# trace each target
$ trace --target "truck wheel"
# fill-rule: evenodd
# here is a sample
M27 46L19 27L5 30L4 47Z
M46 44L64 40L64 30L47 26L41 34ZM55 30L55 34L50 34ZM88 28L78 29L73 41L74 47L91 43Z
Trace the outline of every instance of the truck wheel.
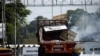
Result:
M79 56L81 54L79 53L73 52L73 56Z
M43 47L39 47L38 52L38 56L45 56L45 49Z
M74 56L80 56L80 54L79 53L75 53Z

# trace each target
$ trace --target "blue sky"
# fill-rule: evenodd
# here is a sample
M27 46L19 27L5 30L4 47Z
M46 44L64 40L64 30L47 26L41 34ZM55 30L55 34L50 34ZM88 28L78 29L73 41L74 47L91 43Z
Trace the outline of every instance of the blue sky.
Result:
M33 20L35 20L33 19L40 15L45 17L49 19L53 18L52 17L52 7L27 7L27 10L28 8L31 12L31 14L26 17L27 21L27 23L31 22ZM55 7L53 7L53 16L58 15L64 13L68 12L66 11L68 10L74 10L78 8L84 9L85 11L85 6L62 6L62 8L59 6ZM86 9L87 11L91 13L91 12L95 12L97 10L98 6L87 6ZM61 11L62 11L62 12L61 13Z

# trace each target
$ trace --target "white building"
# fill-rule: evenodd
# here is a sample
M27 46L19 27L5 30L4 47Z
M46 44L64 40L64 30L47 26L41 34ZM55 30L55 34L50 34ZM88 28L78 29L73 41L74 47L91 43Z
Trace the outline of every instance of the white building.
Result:
M3 27L2 27L2 23L0 23L0 38L5 37L5 23L3 24ZM4 35L2 36L2 32L4 33ZM3 30L3 31L2 30Z
M8 3L14 3L15 0L5 0L6 5ZM0 0L1 3L2 0Z
M92 54L94 52L96 54L100 54L100 42L86 42L81 44L83 49L85 49L82 51L86 54Z

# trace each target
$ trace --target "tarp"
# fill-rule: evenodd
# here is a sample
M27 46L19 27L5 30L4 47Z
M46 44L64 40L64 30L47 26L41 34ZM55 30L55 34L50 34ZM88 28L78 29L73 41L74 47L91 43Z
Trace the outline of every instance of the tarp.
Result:
M63 30L67 29L67 26L65 25L59 25L55 26L45 26L44 29L46 32L49 31L61 30Z
M76 33L70 30L66 31L62 31L61 35L60 33L60 38L64 40L67 40L74 41L76 34Z

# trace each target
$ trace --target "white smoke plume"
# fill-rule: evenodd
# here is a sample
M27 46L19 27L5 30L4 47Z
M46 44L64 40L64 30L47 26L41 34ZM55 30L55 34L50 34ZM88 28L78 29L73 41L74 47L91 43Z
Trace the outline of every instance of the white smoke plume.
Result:
M75 26L72 27L72 30L74 30L77 34L75 41L81 41L84 38L85 39L88 36L89 38L92 39L93 37L90 37L93 36L93 34L98 33L100 32L100 18L95 13L84 14L84 15L80 16L80 19L76 23ZM97 36L94 36L94 37L97 37ZM90 36L90 35L92 35ZM86 37L84 38L84 37Z

